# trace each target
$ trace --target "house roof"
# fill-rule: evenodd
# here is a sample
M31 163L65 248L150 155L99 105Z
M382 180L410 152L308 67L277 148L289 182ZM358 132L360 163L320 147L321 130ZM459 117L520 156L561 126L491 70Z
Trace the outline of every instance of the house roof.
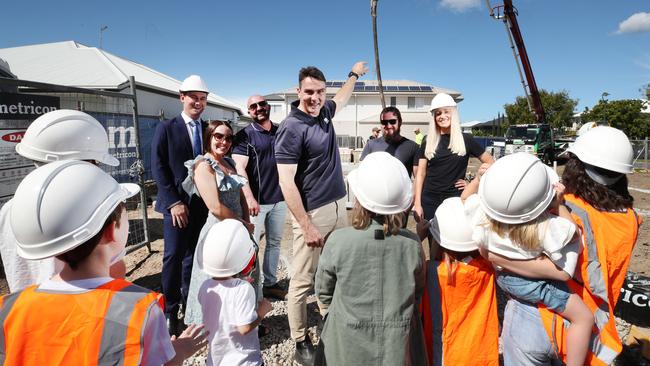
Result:
M137 85L165 93L178 94L182 82L136 62L115 55L95 47L89 47L74 41L59 42L24 46L0 49L0 57L8 63L10 71L20 79L55 84L95 89L121 90L128 86L129 76L134 76ZM214 93L209 93L207 102L241 112L240 106Z
M428 125L431 120L431 115L429 111L400 111L402 118L402 123L407 124L411 124ZM369 117L360 120L359 123L363 124L370 123L374 124L378 124L380 119L380 115L376 114Z
M450 95L457 101L462 101L464 98L461 93L455 90L435 86L408 80L383 80L382 85L385 93L396 94L406 94L411 95L415 94L426 95L434 95L440 93L446 93ZM364 80L355 82L354 93L373 95L374 94L379 94L378 80ZM268 100L284 100L283 95L297 95L296 87L294 87L271 93L265 96ZM326 81L327 89L326 94L335 94L345 82L341 80Z

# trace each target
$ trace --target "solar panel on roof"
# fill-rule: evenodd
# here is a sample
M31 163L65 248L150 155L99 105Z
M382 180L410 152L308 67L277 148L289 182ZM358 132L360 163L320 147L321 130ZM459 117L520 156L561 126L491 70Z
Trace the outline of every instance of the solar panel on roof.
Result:
M432 91L432 88L429 86L422 86L420 87L422 91Z
M365 86L365 82L355 82L355 87L358 86Z
M409 89L409 87L407 86L399 86L398 89L400 91L408 91Z
M398 87L396 86L389 86L385 87L385 90L390 91L397 91L398 89Z
M333 82L333 86L338 87L342 87L344 83L345 82Z
M420 91L420 87L418 86L410 86L408 87L410 91Z
M326 87L330 87L333 86L333 83L328 81L327 83L326 81Z

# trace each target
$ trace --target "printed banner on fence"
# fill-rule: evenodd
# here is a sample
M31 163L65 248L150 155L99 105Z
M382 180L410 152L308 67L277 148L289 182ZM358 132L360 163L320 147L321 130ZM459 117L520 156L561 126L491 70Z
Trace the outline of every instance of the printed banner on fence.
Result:
M29 94L0 92L0 119L34 119L43 114L60 109L60 98L52 96L36 95Z

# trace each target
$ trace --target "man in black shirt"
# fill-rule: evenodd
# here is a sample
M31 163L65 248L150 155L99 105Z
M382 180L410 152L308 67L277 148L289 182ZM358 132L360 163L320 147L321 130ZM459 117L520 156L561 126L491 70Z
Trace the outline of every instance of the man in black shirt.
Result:
M402 162L406 169L409 176L414 177L417 173L419 158L419 146L413 141L405 137L401 136L400 132L402 123L402 117L400 111L396 107L390 106L384 108L380 114L380 121L383 131L383 138L378 138L371 140L365 145L360 158L362 160L370 153L382 151L387 152ZM408 211L407 211L403 224L405 228L408 220Z
M360 158L362 160L369 154L374 152L383 151L387 152L395 157L403 163L409 175L413 176L417 173L418 161L418 145L408 138L401 136L400 132L402 123L402 119L400 111L396 107L390 106L383 109L380 115L380 121L383 131L383 138L378 138L371 140L365 145Z

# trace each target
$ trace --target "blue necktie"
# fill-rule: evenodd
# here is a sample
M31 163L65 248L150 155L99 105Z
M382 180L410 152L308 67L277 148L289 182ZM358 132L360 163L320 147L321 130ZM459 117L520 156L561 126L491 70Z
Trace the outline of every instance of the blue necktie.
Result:
M202 154L202 150L200 134L200 130L199 128L200 122L196 121L192 121L191 120L190 125L192 127L193 147L193 151L194 157L195 157Z

